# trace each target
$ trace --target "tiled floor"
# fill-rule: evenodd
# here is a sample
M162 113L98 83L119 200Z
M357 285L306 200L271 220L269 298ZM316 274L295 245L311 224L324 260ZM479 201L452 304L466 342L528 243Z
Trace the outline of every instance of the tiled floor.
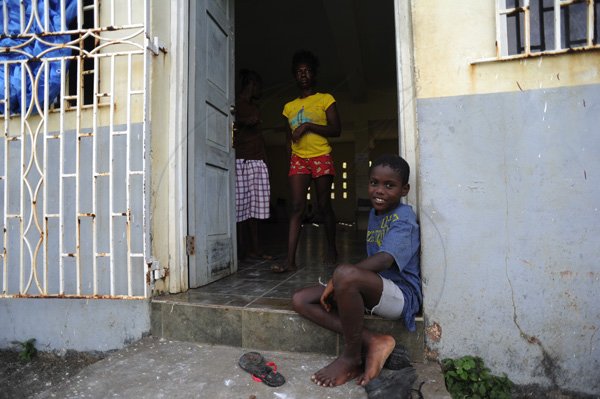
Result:
M203 287L190 290L184 293L159 297L161 301L183 302L196 304L237 306L251 308L291 310L291 296L296 289L318 283L319 278L326 283L334 268L324 265L322 260L327 247L324 227L310 224L306 224L303 229L297 254L298 271L278 274L271 271L273 261L251 260L240 261L237 273ZM340 262L356 262L365 256L364 231L357 231L354 226L337 224L337 241ZM265 252L276 256L275 262L284 261L286 256L287 224L279 223L265 223L260 226Z
M327 246L324 228L307 223L303 230L297 254L298 271L279 274L271 272L272 261L245 261L240 263L238 272L211 284L179 294L159 296L152 298L152 335L174 340L233 346L266 350L321 353L332 355L338 354L344 339L340 335L323 329L294 312L291 307L291 296L297 289L318 283L319 279L326 282L334 268L324 265L322 260ZM373 316L366 316L364 325L371 330L389 334L408 348L411 358L415 361L423 361L423 349L422 318L417 319L417 334L408 332L402 323ZM338 224L337 229L337 240L340 263L354 263L365 257L364 231L356 231L354 227ZM283 224L264 224L265 252L277 256L277 261L284 261L286 253L287 226Z

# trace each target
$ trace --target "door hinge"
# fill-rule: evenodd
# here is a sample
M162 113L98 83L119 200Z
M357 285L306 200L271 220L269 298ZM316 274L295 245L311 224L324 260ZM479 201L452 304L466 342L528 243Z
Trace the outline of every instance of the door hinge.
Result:
M186 236L186 251L188 256L193 255L195 255L195 236Z

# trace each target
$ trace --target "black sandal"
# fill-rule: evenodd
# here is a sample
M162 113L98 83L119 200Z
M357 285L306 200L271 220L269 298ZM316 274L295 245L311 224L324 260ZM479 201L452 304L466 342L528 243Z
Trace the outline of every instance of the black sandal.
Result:
M241 368L251 374L256 379L271 387L279 387L285 383L285 378L281 374L277 372L274 363L267 363L261 354L254 352L245 353L240 359L238 363Z

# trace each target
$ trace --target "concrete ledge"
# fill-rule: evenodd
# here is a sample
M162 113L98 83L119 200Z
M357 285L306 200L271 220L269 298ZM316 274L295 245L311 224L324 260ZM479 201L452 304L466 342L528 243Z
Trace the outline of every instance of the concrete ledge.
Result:
M0 304L0 348L10 347L13 341L24 341L35 337L37 349L45 351L67 349L79 351L107 351L121 348L140 339L150 331L150 301L133 299L72 299L50 298L2 298Z

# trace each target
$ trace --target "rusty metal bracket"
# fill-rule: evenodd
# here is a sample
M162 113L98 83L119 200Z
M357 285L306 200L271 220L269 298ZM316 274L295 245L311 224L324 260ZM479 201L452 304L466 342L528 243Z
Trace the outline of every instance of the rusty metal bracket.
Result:
M151 38L147 36L148 41L147 42L147 48L156 56L160 54L160 52L164 53L165 54L168 52L166 47L164 43L156 36L155 36Z
M195 255L195 236L186 236L186 251L188 256Z

